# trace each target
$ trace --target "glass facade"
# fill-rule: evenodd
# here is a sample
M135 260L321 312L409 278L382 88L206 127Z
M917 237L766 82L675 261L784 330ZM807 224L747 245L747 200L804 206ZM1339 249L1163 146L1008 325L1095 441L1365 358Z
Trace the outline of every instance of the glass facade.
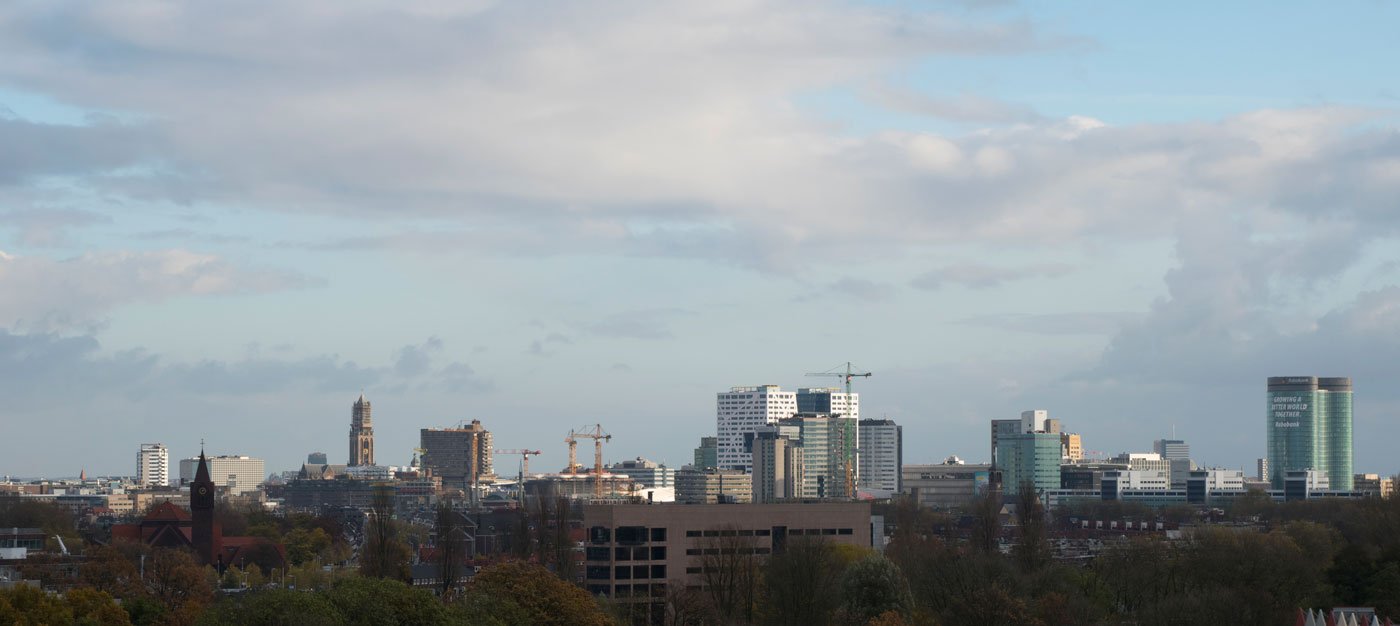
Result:
M1002 490L1008 493L1014 492L1022 482L1030 481L1038 490L1059 489L1061 485L1060 468L1060 435L1055 433L1017 433L999 436L996 458L1002 473Z
M1283 489L1286 473L1291 470L1313 469L1327 475L1331 490L1351 490L1353 486L1352 392L1351 379L1347 378L1292 377L1272 377L1268 379L1266 413L1269 481L1274 489Z

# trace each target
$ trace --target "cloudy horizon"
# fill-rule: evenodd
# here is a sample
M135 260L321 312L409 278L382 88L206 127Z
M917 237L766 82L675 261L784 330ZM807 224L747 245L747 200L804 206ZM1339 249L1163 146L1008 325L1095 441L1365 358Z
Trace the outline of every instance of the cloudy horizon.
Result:
M351 405L362 391L373 403L378 462L407 465L421 429L480 419L500 447L542 449L538 471L564 466L568 429L598 422L615 437L604 450L610 462L641 456L679 466L715 427L715 394L737 385L827 386L835 381L803 376L850 361L875 373L854 383L866 417L889 417L904 426L906 463L988 458L988 420L1046 408L1094 452L1143 451L1175 430L1202 464L1247 469L1265 452L1264 379L1281 375L1348 376L1355 380L1355 470L1397 474L1384 443L1400 437L1400 397L1390 366L1400 354L1400 132L1400 93L1374 70L1396 58L1393 5L1290 6L1257 3L1193 10L1108 4L734 0L715 2L320 2L288 3L22 3L0 7L0 455L0 475L131 475L140 443L162 441L181 459L199 450L265 458L269 473L295 469L314 450L344 461ZM517 458L500 456L498 470L513 473Z

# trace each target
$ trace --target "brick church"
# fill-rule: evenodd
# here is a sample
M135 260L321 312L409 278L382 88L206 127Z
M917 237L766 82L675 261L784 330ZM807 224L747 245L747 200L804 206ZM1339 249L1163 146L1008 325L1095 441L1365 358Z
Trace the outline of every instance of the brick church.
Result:
M112 527L112 539L135 541L149 546L192 550L203 563L213 566L222 573L230 564L245 567L250 562L267 566L269 560L276 562L275 567L285 567L286 557L284 545L262 537L232 537L223 535L221 526L215 522L214 515L217 487L211 479L205 454L202 450L195 478L190 485L190 508L188 512L169 501L163 502L151 508L139 524L116 525Z

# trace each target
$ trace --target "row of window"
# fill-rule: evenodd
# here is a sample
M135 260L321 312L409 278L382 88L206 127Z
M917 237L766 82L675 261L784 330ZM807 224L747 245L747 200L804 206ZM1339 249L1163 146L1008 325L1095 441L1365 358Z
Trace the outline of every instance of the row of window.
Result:
M664 598L666 594L666 583L642 583L640 584L619 584L615 585L599 584L591 584L586 587L591 595L601 595L619 598L638 598L643 597ZM663 610L652 623L660 623L664 614L664 606L659 606Z
M634 561L663 560L667 559L665 546L645 546L632 548L628 547L617 547L611 549L605 546L601 547L590 546L586 548L586 561L608 561L610 557L615 561Z
M614 567L605 565L590 565L586 567L585 572L586 580L607 580L611 577L616 580L651 579L666 579L666 567L663 563L655 565L641 565L631 566L623 565Z

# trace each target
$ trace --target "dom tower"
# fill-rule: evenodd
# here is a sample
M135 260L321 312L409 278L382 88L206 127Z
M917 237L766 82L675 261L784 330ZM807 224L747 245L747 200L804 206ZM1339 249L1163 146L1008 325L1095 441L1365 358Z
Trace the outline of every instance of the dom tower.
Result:
M374 450L373 431L371 417L371 404L362 394L352 407L352 421L349 436L349 454L347 466L374 465Z

